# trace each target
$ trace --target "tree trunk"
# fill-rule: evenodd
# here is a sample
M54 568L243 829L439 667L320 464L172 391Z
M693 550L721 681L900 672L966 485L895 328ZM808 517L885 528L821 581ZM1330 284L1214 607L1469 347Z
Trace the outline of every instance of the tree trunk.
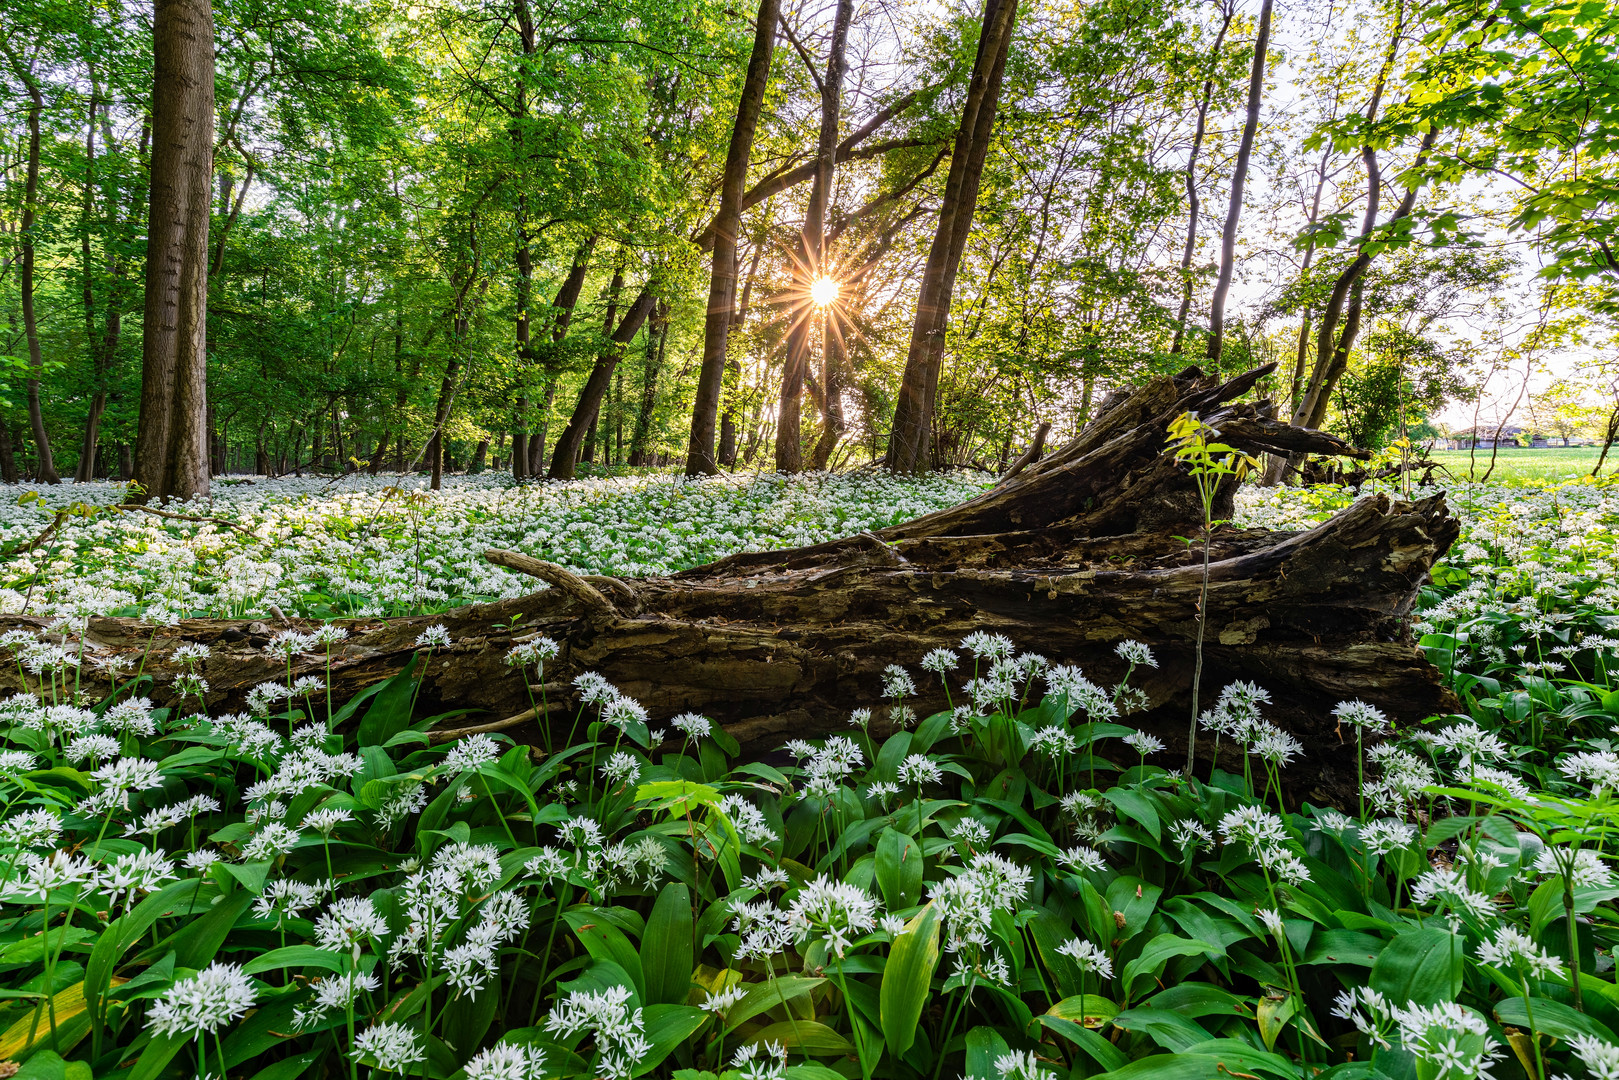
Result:
M842 394L845 387L845 351L841 334L836 325L834 311L829 308L823 315L822 342L822 415L821 430L812 454L812 469L823 472L828 469L832 453L845 432L846 426L842 402Z
M1217 371L1223 346L1225 306L1235 271L1235 245L1247 175L1261 107L1272 13L1273 0L1263 0L1252 61L1246 113L1230 190L1227 214L1221 236L1221 256L1217 281L1211 301L1209 334L1205 355Z
M530 556L490 551L490 561L542 578L551 588L525 597L418 618L344 621L353 636L333 657L330 678L339 701L403 668L424 625L443 622L454 642L446 662L431 665L420 696L423 712L480 707L516 730L532 716L526 681L503 660L514 639L546 634L564 645L562 656L545 671L559 720L574 710L565 688L580 671L595 670L661 717L693 709L715 718L754 752L773 749L784 739L845 730L850 707L880 704L882 670L896 660L914 666L930 648L953 647L970 631L1001 633L1107 685L1125 673L1113 647L1132 638L1152 647L1160 667L1136 674L1149 706L1127 720L1184 752L1203 572L1201 553L1177 539L1200 528L1202 509L1194 482L1168 451L1165 426L1189 410L1220 429L1223 441L1253 453L1286 449L1344 453L1342 441L1275 421L1269 403L1227 405L1272 369L1267 366L1223 385L1192 368L1112 400L1075 440L971 502L892 528L799 549L736 555L668 578L583 577ZM1409 635L1409 615L1428 571L1459 533L1440 496L1411 505L1379 496L1360 501L1318 527L1297 534L1220 527L1211 541L1204 685L1251 679L1273 695L1265 714L1305 742L1306 755L1285 774L1294 797L1354 799L1354 767L1330 716L1338 701L1362 698L1406 726L1458 707ZM97 648L161 658L182 641L207 642L211 711L237 709L254 684L287 675L261 648L278 628L264 622L194 620L156 629L131 619L95 618L88 637ZM296 658L291 675L325 675L324 653ZM155 660L154 698L168 700L173 674ZM930 687L916 704L928 711L945 706L942 694ZM0 626L42 628L49 619L12 616ZM1234 483L1218 492L1216 514L1228 514ZM7 669L0 686L17 686L18 675Z
M713 224L714 238L710 290L706 315L702 357L695 397L685 470L687 477L719 472L715 454L715 430L720 404L728 338L735 296L737 272L736 248L741 216L741 203L755 132L768 80L781 0L760 0L755 23L755 36L722 177L720 204Z
M845 49L854 0L839 0L828 50L826 74L821 84L821 116L814 173L801 234L799 255L794 264L791 316L786 345L786 359L779 399L775 454L776 472L790 474L802 471L801 406L818 306L811 293L815 281L829 274L825 232L825 217L832 184L838 136Z
M594 427L613 374L626 347L646 320L655 303L650 284L642 289L617 327L611 334L603 351L593 367L567 426L558 438L548 475L552 479L572 479L575 475L574 462L587 431ZM612 319L616 313L617 287L622 278L615 274L615 283L608 309L608 318Z
M1193 292L1191 265L1195 251L1200 212L1200 204L1196 181L1196 167L1207 128L1207 118L1214 91L1214 72L1218 65L1221 47L1235 14L1235 0L1227 0L1222 9L1222 22L1211 50L1208 76L1205 81L1197 112L1196 127L1185 170L1185 185L1188 202L1188 223L1181 264L1183 291L1170 354L1179 354L1183 352L1185 330Z
M660 301L650 317L645 345L646 351L642 375L642 392L630 443L629 465L641 467L650 464L648 449L650 443L651 429L657 403L659 378L663 366L668 327L669 312L667 301Z
M208 0L157 0L154 11L153 149L151 159L141 404L135 457L136 477L147 497L184 499L210 491L205 429L206 389L206 295L214 117L214 59L212 11Z
M14 453L10 429L3 416L0 416L0 483L11 485L17 484L20 479Z
M27 409L36 450L35 480L42 483L59 484L61 479L56 469L43 417L40 384L44 368L36 312L36 251L34 229L37 222L41 163L41 118L44 108L43 92L32 68L35 58L25 62L7 47L6 53L14 72L23 83L29 102L26 112L27 148L23 202L19 231L20 261L20 300L29 365L26 383Z
M938 226L919 288L916 314L884 463L892 471L910 473L928 472L932 463L932 426L954 282L974 214L981 174L993 130L1004 68L1019 0L986 0L974 68L951 158Z

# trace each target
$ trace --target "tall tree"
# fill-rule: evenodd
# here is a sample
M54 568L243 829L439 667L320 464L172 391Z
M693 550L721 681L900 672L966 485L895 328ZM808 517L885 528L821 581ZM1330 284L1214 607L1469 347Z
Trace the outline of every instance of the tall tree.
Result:
M1264 81L1271 24L1273 0L1263 0L1258 25L1249 82L1245 119L1231 184L1227 211L1221 237L1221 254L1217 280L1211 301L1209 335L1205 353L1213 368L1218 368L1224 341L1225 306L1235 271L1235 246L1247 176L1263 98Z
M768 80L779 15L780 0L760 0L755 22L755 35L722 176L719 209L713 221L713 257L701 363L693 410L685 470L687 476L716 473L715 436L737 280L737 244L745 182L757 124Z
M36 275L37 259L35 233L39 219L38 210L41 168L41 118L45 107L42 87L36 72L37 57L24 58L16 54L8 41L4 49L14 73L24 85L29 100L26 109L27 143L23 204L19 230L21 306L29 363L26 385L28 414L37 453L35 480L56 485L61 479L55 467L41 405L40 384L44 369L36 306Z
M974 65L951 158L938 225L920 285L915 318L885 458L886 467L895 472L918 473L930 470L932 428L954 283L975 210L984 162L989 148L1018 0L986 0Z
M214 118L214 60L213 17L210 0L155 0L153 27L154 76L152 102L153 136L150 173L141 402L135 457L135 477L148 497L181 499L208 494L206 310Z
M828 50L826 73L819 83L821 108L815 167L793 273L790 326L786 346L786 358L777 417L775 460L777 472L793 474L802 470L801 403L817 309L829 302L829 298L817 299L813 291L818 281L829 274L825 230L826 208L830 197L837 146L846 45L854 0L839 0ZM823 395L828 392L823 378Z
M1183 352L1186 324L1193 293L1192 262L1196 249L1196 242L1201 209L1197 186L1197 166L1207 129L1207 121L1216 85L1216 69L1220 62L1221 48L1235 14L1235 0L1226 0L1221 9L1222 21L1210 52L1209 73L1204 82L1198 106L1195 130L1185 169L1184 180L1188 206L1187 232L1180 265L1183 281L1182 299L1176 321L1174 338L1170 350L1173 355Z

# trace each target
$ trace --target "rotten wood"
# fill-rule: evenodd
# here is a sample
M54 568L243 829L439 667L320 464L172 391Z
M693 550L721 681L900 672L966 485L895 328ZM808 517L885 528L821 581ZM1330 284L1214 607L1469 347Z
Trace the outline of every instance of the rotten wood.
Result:
M656 722L692 709L720 721L752 753L776 748L786 739L844 730L851 708L880 705L881 671L892 662L914 667L925 653L977 631L995 632L1107 685L1125 674L1114 646L1133 638L1151 646L1160 666L1133 676L1150 704L1125 720L1165 740L1167 766L1184 756L1201 581L1201 509L1193 482L1166 451L1166 426L1181 411L1197 412L1224 442L1252 453L1293 450L1364 457L1335 438L1278 422L1268 402L1237 402L1268 368L1223 383L1193 368L1111 399L1075 439L971 501L891 528L793 550L738 554L670 577L629 579L579 575L534 555L492 550L489 560L534 576L550 587L523 597L423 617L341 621L351 634L332 656L333 697L339 701L403 668L423 627L443 623L454 643L426 657L422 710L477 709L503 719L481 727L537 742L527 716L535 673L505 665L511 645L544 634L562 647L541 675L548 689L594 670L646 706ZM1457 706L1409 635L1409 619L1419 589L1459 532L1440 496L1408 504L1379 495L1363 499L1315 528L1294 533L1220 526L1211 537L1203 695L1208 700L1234 679L1252 680L1272 693L1266 715L1304 741L1307 755L1287 771L1292 797L1339 801L1353 793L1354 757L1345 753L1330 710L1342 700L1362 698L1407 726ZM237 709L257 682L286 679L286 664L263 650L277 628L264 621L190 620L164 628L120 618L97 618L88 627L95 651L150 652L160 700L173 674L165 658L183 641L207 643L211 710ZM918 675L920 715L945 705L937 679ZM325 652L295 658L292 675L325 675ZM1232 482L1216 498L1216 518L1230 517ZM0 630L49 623L49 619L0 618Z

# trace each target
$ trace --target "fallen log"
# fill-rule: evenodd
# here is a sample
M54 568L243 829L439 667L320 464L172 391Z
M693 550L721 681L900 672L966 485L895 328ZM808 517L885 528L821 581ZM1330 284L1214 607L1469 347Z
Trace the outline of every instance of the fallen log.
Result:
M1184 759L1202 572L1202 511L1192 479L1166 450L1166 426L1183 411L1196 412L1228 444L1252 453L1298 451L1365 457L1334 437L1277 421L1268 402L1235 403L1269 368L1222 382L1193 368L1109 400L1076 438L971 501L888 529L792 550L738 554L667 578L585 577L522 553L491 551L490 560L535 576L550 587L523 597L426 617L342 621L352 634L331 657L331 681L338 701L403 668L423 628L442 623L454 644L432 651L424 666L423 708L484 710L494 724L524 738L532 673L506 666L511 645L545 634L562 647L543 675L551 685L596 671L647 707L655 721L692 709L718 720L751 751L772 750L784 740L845 729L851 708L879 705L881 671L980 631L997 633L1107 685L1125 674L1114 646L1130 638L1150 645L1160 665L1133 677L1150 704L1127 721L1164 739L1169 767ZM1456 708L1437 671L1413 645L1407 623L1419 589L1459 532L1439 496L1409 504L1374 495L1305 532L1218 527L1211 536L1203 701L1233 680L1253 680L1273 695L1266 715L1304 741L1306 758L1288 771L1295 797L1341 800L1354 783L1353 755L1345 754L1330 711L1341 700L1362 698L1407 725ZM286 678L286 663L262 650L280 626L261 621L189 620L167 628L107 617L91 621L87 636L96 649L150 653L159 698L172 674L163 659L181 642L206 642L210 709L238 709L252 685ZM944 705L938 681L918 674L920 714ZM295 658L292 675L326 675L322 652ZM1215 517L1230 517L1236 481L1228 478L1217 492ZM47 619L0 618L0 632Z

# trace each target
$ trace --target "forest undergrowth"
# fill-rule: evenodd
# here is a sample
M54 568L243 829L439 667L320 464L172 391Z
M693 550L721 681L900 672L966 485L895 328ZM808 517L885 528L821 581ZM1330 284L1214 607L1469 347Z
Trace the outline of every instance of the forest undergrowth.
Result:
M296 521L359 520L285 489L206 510L256 533L106 512L75 519L57 552L6 587L58 619L47 631L0 637L0 655L30 687L0 707L0 1056L37 1078L224 1076L253 1080L390 1075L449 1078L1060 1080L1065 1077L1602 1078L1619 1076L1615 830L1619 502L1604 485L1451 488L1465 533L1422 596L1414 632L1464 704L1454 717L1387 716L1351 700L1334 713L1365 782L1354 806L1290 805L1280 792L1299 745L1267 720L1264 686L1206 687L1205 736L1244 748L1242 771L1181 776L1160 743L1130 725L1143 700L1131 678L1157 661L1140 642L1117 643L1131 673L1115 687L1001 637L978 634L883 673L884 707L851 715L846 732L749 761L721 727L696 714L656 718L595 675L573 681L564 718L536 748L485 734L432 746L410 669L347 702L329 702L319 678L267 682L241 715L206 709L207 647L188 644L152 660L187 673L159 690L138 663L100 655L83 637L93 583L59 576L127 573L124 606L154 611L155 558L135 569L81 532L103 526L175 548L267 544ZM760 481L681 497L623 481L510 499L579 499L605 534L619 516L676 536L640 565L712 557L648 499L685 497L694 536L749 497L768 501L792 542L909 516L974 486ZM476 482L431 501L391 496L448 568L483 543ZM1239 500L1241 524L1302 528L1352 497L1324 490L1247 491ZM512 678L543 676L558 644L538 637L512 649ZM271 658L331 650L343 629L275 637ZM952 708L919 718L911 702L942 682ZM53 513L31 504L6 539L50 523ZM225 603L313 595L292 575L284 589ZM449 644L435 626L417 644L424 655Z

